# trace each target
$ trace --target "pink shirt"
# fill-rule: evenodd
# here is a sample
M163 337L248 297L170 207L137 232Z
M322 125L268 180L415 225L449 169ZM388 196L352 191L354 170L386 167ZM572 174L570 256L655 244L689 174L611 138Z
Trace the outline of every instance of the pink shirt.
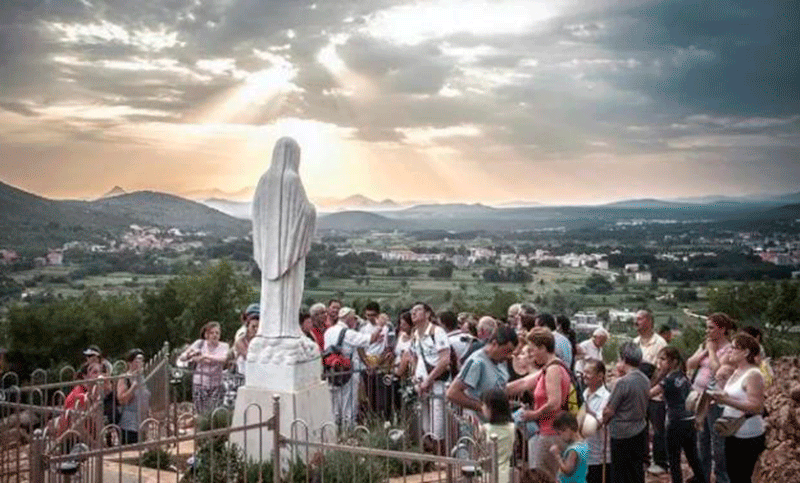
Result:
M546 378L545 372L542 372L542 376L538 377L533 393L534 399L534 409L538 409L547 403ZM540 434L545 435L558 435L553 426L553 421L560 411L542 416L537 422L539 426ZM564 367L557 363L553 364L560 369L560 378L562 398L559 407L560 408L569 396L570 380L569 374ZM551 369L548 366L547 370Z
M222 372L228 355L229 347L227 343L220 342L212 349L210 345L207 341L201 339L192 344L192 348L200 350L201 354L213 357L219 361L209 362L203 361L196 364L193 377L193 384L209 388L222 385Z
M693 388L701 391L708 388L709 384L714 376L711 371L710 366L710 359L707 355L701 359L696 377L694 379ZM728 341L723 347L717 349L716 353L718 360L721 360L724 356L730 352L732 348L731 344Z

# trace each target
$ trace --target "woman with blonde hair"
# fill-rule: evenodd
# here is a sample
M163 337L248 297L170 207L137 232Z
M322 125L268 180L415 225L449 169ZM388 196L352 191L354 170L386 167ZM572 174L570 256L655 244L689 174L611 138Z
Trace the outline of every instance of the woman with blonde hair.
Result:
M193 378L193 400L196 411L199 414L212 411L221 404L223 394L222 383L222 373L228 357L229 349L228 343L220 342L221 331L219 322L212 321L205 324L201 330L199 339L192 344L178 357L180 361L195 363Z

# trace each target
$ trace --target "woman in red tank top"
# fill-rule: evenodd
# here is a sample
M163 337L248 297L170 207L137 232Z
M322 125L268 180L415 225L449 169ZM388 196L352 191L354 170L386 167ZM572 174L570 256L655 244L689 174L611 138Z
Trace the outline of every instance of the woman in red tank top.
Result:
M526 421L535 421L539 426L539 434L529 441L530 466L543 473L554 482L558 469L558 462L549 449L553 445L564 446L552 425L553 421L561 412L569 393L570 375L554 354L555 340L550 330L543 327L535 327L528 333L527 338L534 363L541 369L508 384L507 393L511 396L521 394L527 391L533 395L534 406L523 413L522 419Z

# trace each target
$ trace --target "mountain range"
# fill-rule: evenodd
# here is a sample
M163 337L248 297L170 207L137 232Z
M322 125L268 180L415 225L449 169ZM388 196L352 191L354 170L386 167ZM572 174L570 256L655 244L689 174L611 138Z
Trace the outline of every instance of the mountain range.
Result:
M712 221L724 222L737 229L756 226L759 221L800 219L800 192L761 198L714 198L702 203L683 200L634 199L594 206L491 206L479 203L422 203L407 207L391 200L376 201L359 194L339 200L328 200L327 205L318 205L318 229L343 232L373 230L519 231L560 228L589 228L625 220L673 220L677 222ZM251 203L219 198L206 199L201 203L170 194L148 191L127 192L117 186L95 201L53 200L30 193L0 182L0 248L39 250L57 246L71 240L102 240L125 231L132 224L180 228L185 231L203 231L221 237L247 235L250 231Z
M172 195L148 191L142 191L105 197L93 201L53 200L30 193L0 182L0 248L10 248L19 250L39 251L57 247L68 241L78 240L99 242L122 233L134 224L168 228L174 227L190 231L203 231L223 237L248 235L251 222L235 218L201 204Z

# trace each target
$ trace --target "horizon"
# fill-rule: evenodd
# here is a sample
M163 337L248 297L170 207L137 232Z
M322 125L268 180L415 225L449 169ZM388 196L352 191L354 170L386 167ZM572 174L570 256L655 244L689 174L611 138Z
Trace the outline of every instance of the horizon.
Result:
M309 198L319 200L360 194L375 200L453 202L495 204L526 200L548 206L592 205L634 200L791 193L800 190L800 71L798 7L790 2L723 0L709 10L698 4L661 0L598 1L589 6L574 0L432 0L428 2L330 0L326 3L240 0L175 0L168 9L156 4L129 4L108 0L82 0L31 5L5 2L0 7L0 160L1 181L50 199L97 199L117 184L128 192L149 190L179 195L215 189L231 194L252 188L269 165L273 144L280 136L293 136L302 147L300 170Z
M348 207L352 209L359 209L357 205L342 205L344 201L356 197L362 197L372 203L392 202L396 206L377 211L388 211L421 205L434 204L449 205L447 204L483 205L497 208L526 206L531 207L588 206L601 206L619 203L642 201L650 201L672 203L702 204L704 199L765 200L775 197L791 195L800 195L800 185L793 190L774 192L745 193L737 196L712 193L696 196L668 198L643 197L633 198L624 198L586 203L545 203L535 200L512 199L504 200L450 200L420 199L404 200L388 198L380 199L374 199L360 193L355 193L337 198L330 197L322 198L310 198L310 201L323 211L327 208L337 208ZM127 195L142 192L162 193L201 203L215 200L239 203L252 202L252 195L246 198L202 196L191 196L191 193L179 193L147 188L132 190L128 190L121 186L117 185L96 196L83 198L68 197L62 198L49 197L43 194L29 191L0 179L0 182L37 196L57 201L84 201L89 202L101 199L118 188L124 192L112 196ZM242 188L233 193L256 190L255 186ZM223 192L217 188L210 188L208 192L216 191L223 195L234 194Z

